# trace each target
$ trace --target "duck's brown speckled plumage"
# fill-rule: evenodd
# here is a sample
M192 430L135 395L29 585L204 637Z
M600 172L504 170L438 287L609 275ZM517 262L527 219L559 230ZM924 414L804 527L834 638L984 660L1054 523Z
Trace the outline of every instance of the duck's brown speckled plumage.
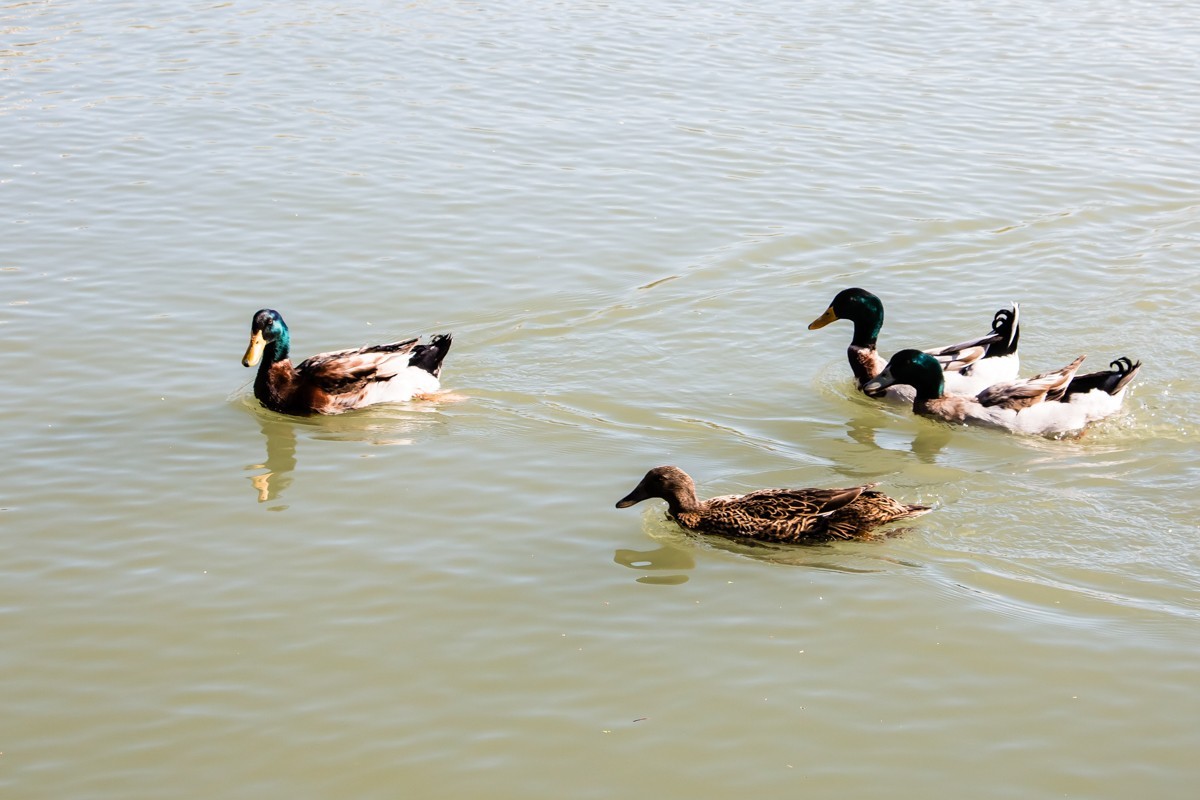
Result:
M835 489L808 488L792 489L765 489L746 494L716 497L703 501L697 500L694 482L684 471L672 466L662 466L649 471L635 489L616 505L622 509L646 499L657 498L667 500L669 515L683 527L697 532L777 542L800 543L871 537L874 529L889 522L921 515L931 510L926 506L903 504L874 489L875 484Z
M437 390L441 366L452 340L449 334L433 336L428 344L420 344L418 338L319 354L294 365L289 358L290 334L280 315L271 309L257 311L252 324L251 344L242 363L247 366L259 365L254 384L255 397L271 410L290 415L336 414L379 402L402 401Z

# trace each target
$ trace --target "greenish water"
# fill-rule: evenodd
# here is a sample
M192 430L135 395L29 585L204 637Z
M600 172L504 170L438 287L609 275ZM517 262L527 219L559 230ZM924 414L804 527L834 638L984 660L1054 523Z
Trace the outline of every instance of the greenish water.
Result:
M0 7L0 225L0 334L5 342L0 510L0 788L12 798L650 797L1185 797L1196 784L1200 602L1196 398L1200 32L1189 4L1000 4L600 3L7 3ZM888 303L881 349L942 344L984 333L995 309L1021 301L1023 370L1053 369L1086 352L1093 370L1124 354L1146 363L1121 415L1068 442L950 429L854 394L844 359L848 324L805 330L840 288L867 286ZM760 488L879 481L893 496L938 507L889 541L810 548L754 547L688 537L662 518L661 507L612 508L651 465L684 467L705 496ZM380 407L336 418L291 420L259 408L240 362L255 309L280 309L299 355L422 333L455 332L442 383L465 401Z

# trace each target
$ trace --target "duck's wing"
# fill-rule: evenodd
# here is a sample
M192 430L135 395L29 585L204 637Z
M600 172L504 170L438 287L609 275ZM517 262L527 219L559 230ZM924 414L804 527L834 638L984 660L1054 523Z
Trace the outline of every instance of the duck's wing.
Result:
M818 488L768 489L756 491L739 497L735 503L745 512L761 518L801 516L815 517L830 514L855 501L865 491L872 488L878 484L869 484L853 487L828 489Z
M713 498L705 503L704 524L714 531L740 535L749 535L783 540L801 538L810 531L825 527L825 517L852 503L876 483L862 486L834 489L770 489L756 491L745 495Z
M1061 396L1085 357L1081 355L1070 364L1058 370L1039 374L1030 378L993 385L980 392L974 399L983 406L1019 410L1047 400L1050 395Z
M944 347L930 349L925 351L937 359L946 373L963 372L984 358L1000 358L1015 355L1019 339L1019 304L1014 302L1011 309L1000 309L994 314L991 332L979 338Z
M403 341L324 353L313 356L297 365L296 370L301 380L330 395L353 394L362 390L374 381L387 380L409 364L406 356L417 347L418 338Z
M981 359L986 354L988 345L992 341L998 341L999 337L995 333L978 339L942 348L931 349L924 351L937 359L944 372L958 372Z

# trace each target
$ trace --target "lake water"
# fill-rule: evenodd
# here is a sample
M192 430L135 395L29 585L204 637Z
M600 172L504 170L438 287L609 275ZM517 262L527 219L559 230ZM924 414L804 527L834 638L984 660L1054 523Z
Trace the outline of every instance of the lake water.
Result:
M1200 23L1191 3L646 2L27 2L0 4L0 336L4 340L0 488L0 793L11 798L674 798L761 797L1182 798L1200 781L1200 546L1196 415L1200 292ZM855 394L844 358L850 324L806 331L840 288L872 289L888 304L881 349L944 344L984 333L996 308L1022 302L1024 372L1056 368L1087 352L1086 370L1127 354L1146 363L1121 415L1064 442L943 426ZM771 486L840 486L875 480L897 498L938 506L892 540L806 548L751 547L687 536L664 519L661 502L613 509L649 467L667 462L690 471L704 496ZM442 380L463 402L382 407L332 418L290 420L259 408L240 362L254 310L269 305L288 319L297 356L411 335L454 331Z

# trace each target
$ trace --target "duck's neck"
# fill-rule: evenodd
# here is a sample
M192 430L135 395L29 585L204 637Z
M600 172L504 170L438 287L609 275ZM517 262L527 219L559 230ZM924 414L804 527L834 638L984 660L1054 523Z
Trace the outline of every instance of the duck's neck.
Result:
M860 388L866 383L877 376L881 372L884 365L878 355L876 347L873 343L866 346L852 344L848 347L847 356L853 373Z
M927 380L923 380L918 385L914 385L916 396L914 401L914 405L926 405L935 400L939 399L945 395L945 382L943 376L939 375L937 377L929 376Z
M702 505L698 500L693 489L689 491L681 487L673 494L666 498L668 505L668 513L674 518L678 519L681 514L693 514L701 511Z
M946 396L933 399L925 399L917 398L914 402L913 411L918 414L935 418L950 422L964 422L969 418L972 401L967 398L955 396Z
M854 326L854 331L851 345L857 347L875 349L879 333L882 327L883 319L882 309L877 311L871 310L859 309L859 312L852 319Z
M290 333L286 326L279 325L271 331L271 337L265 341L262 359L262 363L269 365L289 358L290 350Z
M254 395L268 408L279 411L286 405L286 390L290 384L295 371L288 357L288 344L285 338L282 342L270 341L266 343L254 382Z

